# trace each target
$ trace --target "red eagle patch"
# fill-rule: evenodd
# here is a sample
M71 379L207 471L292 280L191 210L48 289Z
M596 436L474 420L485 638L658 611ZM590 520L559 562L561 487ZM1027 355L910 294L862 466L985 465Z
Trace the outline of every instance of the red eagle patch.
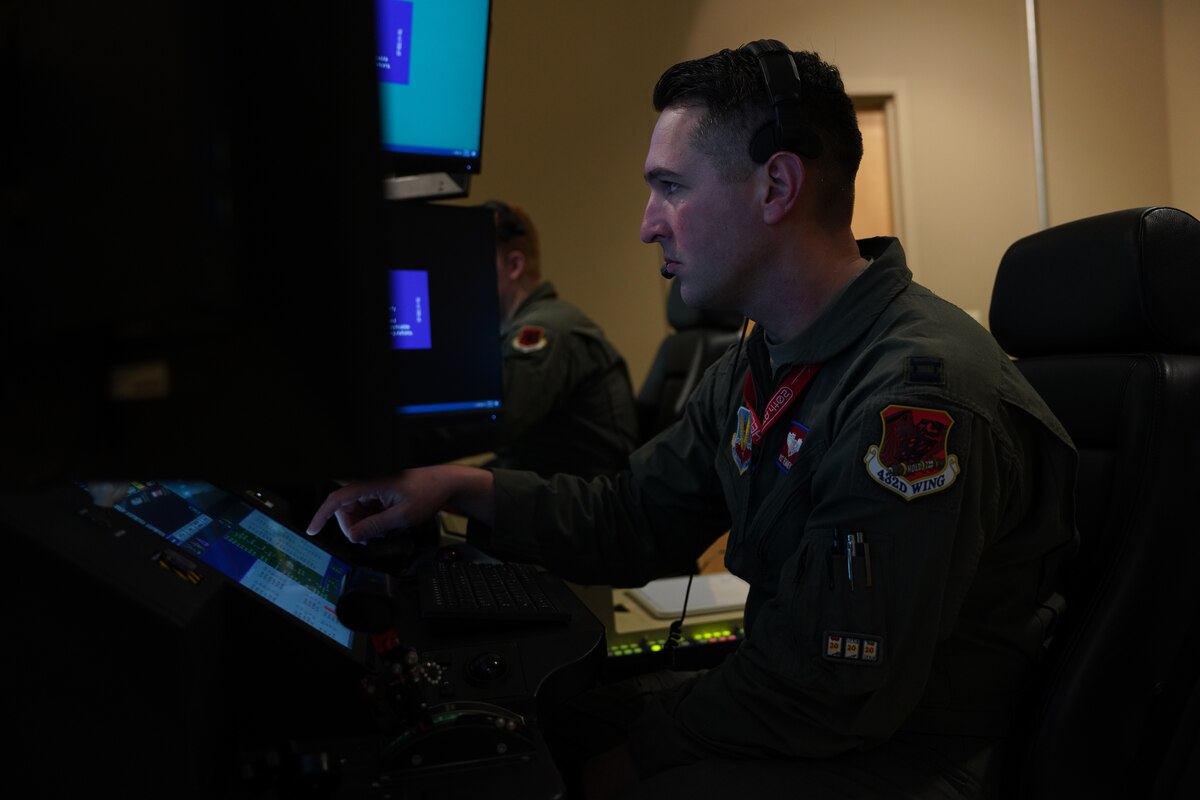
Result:
M863 459L868 473L876 482L908 500L948 488L955 480L960 470L957 457L948 452L948 439L954 420L947 411L892 404L880 412L883 430L880 442L869 447Z
M534 352L545 347L548 342L544 328L537 326L523 326L512 340L512 346L517 350L524 353Z

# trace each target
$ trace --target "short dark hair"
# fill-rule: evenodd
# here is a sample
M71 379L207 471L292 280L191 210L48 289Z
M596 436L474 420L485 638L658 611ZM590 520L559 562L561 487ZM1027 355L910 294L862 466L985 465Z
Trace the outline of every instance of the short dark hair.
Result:
M502 253L506 254L515 250L524 253L527 260L533 264L533 274L540 275L540 246L537 231L531 218L522 208L494 199L481 203L482 207L490 209L493 213L496 229L497 248Z
M514 238L527 235L532 226L526 224L526 220L505 202L498 200L489 200L480 205L493 211L496 227L497 240L506 242Z
M775 118L758 58L745 44L737 49L725 49L703 58L681 62L667 69L657 81L653 95L654 108L659 112L672 107L701 107L706 109L693 135L693 146L712 158L723 179L742 180L756 167L748 148L755 131ZM800 115L815 131L821 142L821 154L815 159L800 156L818 173L817 182L824 199L825 221L834 225L849 224L853 211L854 183L862 156L862 140L853 103L846 92L838 69L822 60L816 52L791 51L801 80Z

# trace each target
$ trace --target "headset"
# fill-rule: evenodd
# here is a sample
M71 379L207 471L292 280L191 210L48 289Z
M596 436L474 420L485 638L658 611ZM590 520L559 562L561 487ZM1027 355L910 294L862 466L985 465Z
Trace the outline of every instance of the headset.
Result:
M765 124L752 137L749 149L751 158L757 163L765 163L776 151L789 151L810 159L818 158L822 149L821 141L815 129L803 121L800 114L801 81L791 50L779 40L763 39L744 45L758 60L774 113L774 120Z

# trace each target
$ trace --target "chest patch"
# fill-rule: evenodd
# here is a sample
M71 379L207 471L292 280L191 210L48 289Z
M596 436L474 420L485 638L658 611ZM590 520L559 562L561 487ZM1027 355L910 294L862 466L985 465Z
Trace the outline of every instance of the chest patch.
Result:
M947 452L949 433L954 421L950 414L942 410L892 404L881 410L882 432L880 443L869 446L864 457L867 472L877 483L909 501L947 488L953 484L960 470L957 457Z
M796 460L809 432L808 428L797 421L792 420L787 434L776 459L776 465L782 472L789 472Z
M522 353L534 352L545 348L548 343L545 329L539 326L523 326L512 340L512 347Z
M731 451L734 462L738 470L739 475L744 475L751 463L752 449L751 433L752 413L744 404L737 412L737 425L731 443Z

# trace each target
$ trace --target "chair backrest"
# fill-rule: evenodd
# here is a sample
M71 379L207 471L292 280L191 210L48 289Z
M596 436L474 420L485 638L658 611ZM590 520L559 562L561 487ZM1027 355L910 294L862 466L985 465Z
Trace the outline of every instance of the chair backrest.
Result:
M1065 612L1047 652L1048 663L1015 782L1018 798L1182 798L1182 782L1196 780L1195 756L1200 715L1196 676L1200 670L1200 321L1200 223L1189 214L1166 206L1116 211L1049 228L1014 242L1000 261L990 311L990 330L1071 434L1080 454L1076 502L1081 551L1068 568Z
M639 417L641 441L645 442L681 417L687 399L707 367L723 354L729 346L737 342L744 319L737 312L699 310L688 307L682 298L678 281L672 281L667 300L667 320L673 330L659 346L647 376L635 399Z

